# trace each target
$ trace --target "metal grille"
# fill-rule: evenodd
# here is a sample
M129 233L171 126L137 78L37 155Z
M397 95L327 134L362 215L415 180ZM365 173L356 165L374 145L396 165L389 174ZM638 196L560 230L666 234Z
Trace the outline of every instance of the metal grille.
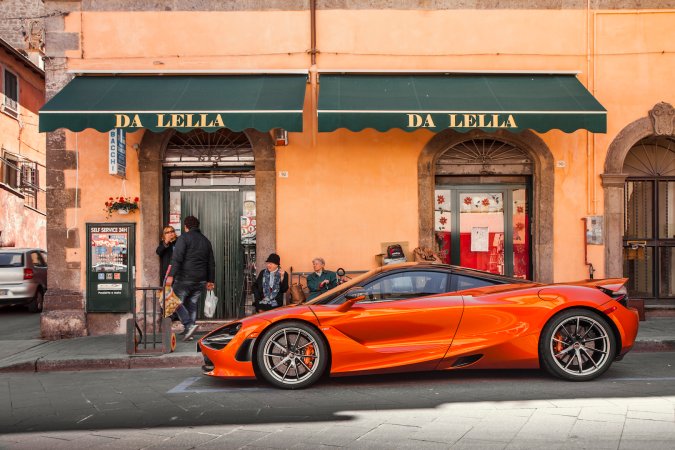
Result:
M176 133L171 139L167 147L164 159L166 165L178 165L182 164L218 166L237 165L248 165L253 166L254 160L252 146L246 135L241 132L235 132L225 129L221 129L212 133L198 129L185 133Z
M642 140L633 146L625 158L623 172L628 174L633 177L664 177L675 176L675 141L671 138L661 137L653 138L654 137Z
M471 139L455 145L447 150L441 155L436 164L436 175L451 174L457 174L457 167L461 166L464 173L487 175L494 174L529 174L533 174L532 161L525 151L509 143L491 139Z

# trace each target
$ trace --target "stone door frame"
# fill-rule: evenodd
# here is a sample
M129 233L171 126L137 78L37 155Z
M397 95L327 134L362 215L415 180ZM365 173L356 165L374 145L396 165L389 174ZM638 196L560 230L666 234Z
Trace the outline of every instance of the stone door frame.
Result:
M657 135L675 137L675 110L672 105L661 101L651 109L646 116L634 121L621 130L609 146L605 162L604 171L601 175L604 194L605 247L605 277L623 277L623 237L624 215L624 187L628 174L623 173L623 167L626 156L636 143L645 138Z
M436 162L446 150L464 141L472 139L493 139L517 146L528 154L533 164L533 201L532 208L534 217L531 226L532 234L532 257L533 277L537 282L549 283L553 281L553 245L554 175L554 158L549 148L540 137L528 130L516 134L505 131L488 133L478 130L466 133L461 133L451 130L446 130L436 135L425 145L418 159L418 190L419 246L433 248L434 198ZM463 175L458 170L457 175Z
M141 286L159 286L159 259L155 252L159 237L159 232L163 227L163 159L168 144L175 130L170 130L160 133L156 133L146 130L141 140L139 152L140 190L143 194L143 212L140 217L138 234L141 244L139 258L141 270L137 277ZM255 163L256 215L257 228L256 255L263 258L276 250L276 163L275 148L270 134L251 129L243 130L252 146Z

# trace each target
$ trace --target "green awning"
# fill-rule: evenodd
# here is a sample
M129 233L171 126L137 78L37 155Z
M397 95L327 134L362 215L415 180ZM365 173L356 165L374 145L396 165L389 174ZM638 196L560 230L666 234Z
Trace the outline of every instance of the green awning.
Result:
M302 131L302 115L307 74L253 75L181 76L88 76L76 77L41 109L39 115L39 128L41 132L65 128L76 132L91 128L105 132L117 127L129 131L145 128L156 132L171 128L183 132L196 128L213 131L223 128L239 131L249 128L265 131L276 128L297 132Z
M343 127L356 132L370 127L382 132L396 127L408 131L423 129L439 132L449 128L462 132L478 129L487 131L506 130L516 132L526 129L542 132L558 129L568 133L580 129L596 132L606 132L606 110L585 88L574 75L548 74L413 74L379 75L359 74L321 74L318 113L319 132L329 132Z

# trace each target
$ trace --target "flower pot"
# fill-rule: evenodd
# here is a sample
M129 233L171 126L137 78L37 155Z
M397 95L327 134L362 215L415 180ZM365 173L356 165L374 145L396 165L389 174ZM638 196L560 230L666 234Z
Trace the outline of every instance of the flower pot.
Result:
M117 213L123 215L129 214L129 210L125 208L122 208L117 210Z

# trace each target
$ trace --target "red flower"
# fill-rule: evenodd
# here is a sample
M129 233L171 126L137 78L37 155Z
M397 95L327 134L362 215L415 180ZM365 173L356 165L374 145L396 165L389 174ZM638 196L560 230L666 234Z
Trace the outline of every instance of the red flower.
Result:
M464 200L464 204L469 205L471 205L472 201L472 198L470 197L465 197Z
M483 199L481 203L482 203L483 206L489 206L490 202L488 198L484 198L486 199Z
M125 201L124 197L120 197L119 200L119 202L124 203L122 202L126 202Z
M139 201L139 197L135 197L134 199L134 203L138 203Z
M112 202L113 198L114 197L109 197L109 201L110 199Z
M442 195L438 195L437 198L437 202L439 205L444 203L445 201L444 196Z

